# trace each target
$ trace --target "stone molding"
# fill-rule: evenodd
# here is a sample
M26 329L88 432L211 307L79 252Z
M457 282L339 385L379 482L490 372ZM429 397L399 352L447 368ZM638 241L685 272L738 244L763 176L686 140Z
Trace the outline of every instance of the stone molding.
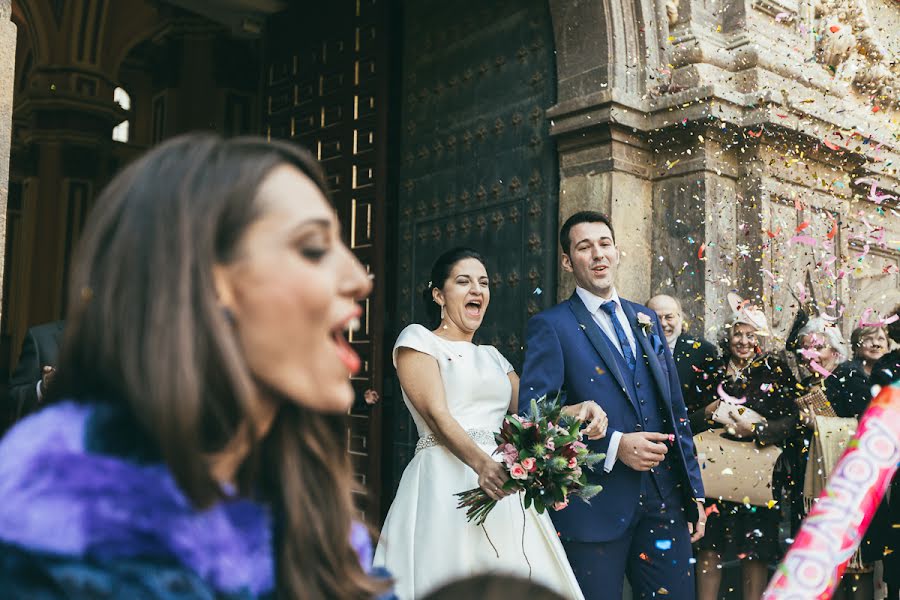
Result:
M835 78L852 84L860 93L878 96L878 101L891 106L900 106L900 57L893 57L876 32L865 0L818 0L815 6L817 28L821 33L821 39L817 45L817 56L823 64L834 69Z

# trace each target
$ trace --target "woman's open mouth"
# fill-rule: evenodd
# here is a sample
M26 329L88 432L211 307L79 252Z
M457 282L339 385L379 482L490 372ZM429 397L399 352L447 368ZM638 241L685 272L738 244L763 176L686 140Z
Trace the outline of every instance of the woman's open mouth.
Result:
M476 299L468 302L465 306L466 313L469 317L474 318L481 318L483 305L482 301Z
M347 369L351 376L359 372L361 365L361 360L359 356L352 348L346 336L346 332L357 331L360 327L360 322L359 318L354 316L348 320L342 325L332 331L332 336L337 348L338 357Z

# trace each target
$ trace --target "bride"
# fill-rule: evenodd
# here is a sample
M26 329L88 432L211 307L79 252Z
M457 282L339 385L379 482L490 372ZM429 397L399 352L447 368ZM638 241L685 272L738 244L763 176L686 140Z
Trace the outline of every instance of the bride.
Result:
M508 412L516 413L519 380L510 363L494 347L472 344L472 337L481 324L490 299L485 261L480 254L468 248L457 248L440 255L432 269L432 279L426 290L426 303L441 320L434 332L416 323L404 329L392 350L405 401L420 434L415 456L404 471L397 494L387 516L375 556L375 565L384 567L396 577L396 593L401 600L418 599L444 583L478 573L499 572L534 578L570 599L583 597L548 514L539 514L532 508L525 510L519 494L501 490L508 477L499 457L491 456L496 446L494 435ZM479 486L498 503L481 528L466 521L465 511L457 508L455 494ZM607 421L605 413L593 402L562 409L589 422L584 432L591 440L605 436Z

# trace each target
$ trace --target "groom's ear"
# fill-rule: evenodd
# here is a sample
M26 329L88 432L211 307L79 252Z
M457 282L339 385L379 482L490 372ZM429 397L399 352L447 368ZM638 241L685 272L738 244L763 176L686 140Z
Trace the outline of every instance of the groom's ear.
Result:
M568 254L564 253L561 256L561 265L564 271L569 272L573 272L572 262Z

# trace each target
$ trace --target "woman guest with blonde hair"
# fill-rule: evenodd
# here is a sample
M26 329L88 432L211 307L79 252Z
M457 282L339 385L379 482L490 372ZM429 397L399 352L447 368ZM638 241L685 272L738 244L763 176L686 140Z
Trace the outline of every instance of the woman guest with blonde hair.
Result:
M879 325L866 325L855 328L851 335L852 360L860 366L867 377L871 376L875 364L888 352L890 345L886 327Z
M336 213L329 203L322 172L310 155L291 144L246 137L226 141L213 135L190 135L171 140L148 153L112 180L96 203L78 250L71 281L67 329L47 408L16 425L0 443L0 588L6 598L340 598L371 599L387 587L366 573L372 550L366 529L354 521L351 468L344 447L346 413L354 398L349 378L361 364L344 335L360 318L359 304L372 287L363 268L342 242Z

